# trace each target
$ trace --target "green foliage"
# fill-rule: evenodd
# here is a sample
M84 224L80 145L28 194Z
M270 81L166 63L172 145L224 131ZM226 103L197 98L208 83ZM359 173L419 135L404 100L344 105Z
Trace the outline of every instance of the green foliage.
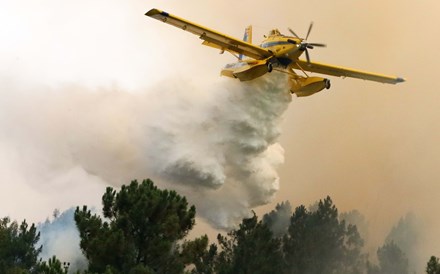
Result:
M427 264L426 271L427 274L440 274L440 267L439 258L435 257L436 256L431 256L431 257Z
M338 211L329 196L325 199L318 202L317 210L309 211L303 205L296 208L291 218L287 234L283 239L284 255L286 259L287 269L287 273L299 273L303 274L314 273L361 273L364 263L364 257L361 253L363 242L357 231L356 226L338 220Z
M229 232L227 237L220 234L218 236L218 241L221 249L216 262L216 273L281 273L283 269L283 258L281 250L281 241L277 238L273 237L273 234L267 225L260 221L259 222L255 212L253 217L243 220L238 230L233 230Z
M129 274L154 274L154 272L147 266L140 264L139 264L132 268L131 267Z
M356 210L338 217L338 211L329 196L308 209L302 205L296 208L293 213L289 202L278 204L275 209L263 217L263 221L259 221L255 214L249 218L244 218L238 228L228 232L226 236L219 234L217 238L218 244L209 244L209 238L205 235L190 241L184 239L194 225L195 206L189 207L185 198L172 191L158 189L151 180L145 180L141 183L134 181L117 191L108 186L102 198L103 206L103 217L93 213L86 206L76 209L74 218L81 237L80 247L88 260L89 268L81 274L156 274L167 273L206 274L287 273L300 274L339 273L398 274L409 273L406 255L392 239L377 251L378 265L371 264L361 252L363 241L356 226L350 223L366 224L365 219ZM40 236L33 224L30 228L24 220L20 226L15 222L10 222L9 218L2 218L0 222L0 273L11 274L67 274L69 265L61 262L54 256L46 262L39 262L37 258L43 247L35 248ZM414 231L411 226L405 225L409 217L399 222L390 235L404 243L411 243L403 237ZM439 258L432 256L426 267L427 274L440 274Z
M185 265L193 265L194 267L190 273L195 274L208 274L215 273L214 269L215 265L215 261L217 253L217 246L213 244L208 249L208 245L209 241L207 236L205 235L192 241L185 241L182 246L182 260Z
M6 217L0 220L0 273L33 273L36 269L38 263L37 259L42 247L35 248L35 246L39 239L40 235L37 231L35 226L33 223L30 227L25 220L19 225L15 221L11 222L9 218Z
M53 257L49 259L47 263L43 262L39 265L39 269L38 273L51 274L67 274L68 272L69 267L69 263L61 263L54 255Z
M144 180L140 185L137 181L133 181L127 186L123 185L118 193L109 186L102 198L104 217L108 219L104 222L100 217L94 214L85 206L81 209L77 208L75 214L75 220L80 233L81 241L80 246L89 261L89 271L102 273L110 268L113 273L146 273L152 272L157 273L182 273L184 266L176 249L176 241L180 240L185 237L194 224L195 209L192 205L188 210L188 204L185 198L172 191L158 189L151 180Z
M379 266L368 264L368 274L404 274L409 273L408 268L408 260L405 255L399 247L392 241L389 243L387 243L377 250L377 255L379 263Z

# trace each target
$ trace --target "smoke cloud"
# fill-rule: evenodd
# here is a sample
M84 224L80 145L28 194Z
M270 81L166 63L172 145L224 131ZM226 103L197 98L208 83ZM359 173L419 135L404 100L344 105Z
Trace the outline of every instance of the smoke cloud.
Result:
M40 220L55 208L65 208L86 204L100 208L100 197L108 184L117 187L132 180L152 177L159 187L175 189L196 205L199 217L206 219L213 227L230 228L250 214L250 209L270 202L279 188L279 177L276 169L284 160L283 149L277 142L280 132L279 125L283 114L291 100L285 76L275 73L252 82L242 83L229 79L221 79L214 83L191 85L184 81L176 80L165 82L144 93L132 94L119 90L90 90L84 87L68 86L55 90L45 87L20 88L16 85L9 85L0 104L2 122L0 143L7 153L1 156L2 161L8 168L2 179L6 180L7 176L14 182L10 191L18 195L8 205L13 218L38 208ZM51 222L40 225L44 260L56 254L62 260L71 262L73 270L84 266L84 259L79 249L79 238L70 210ZM3 200L8 200L7 193L3 192Z
M182 91L160 92L165 105L156 105L159 118L149 122L146 145L146 161L153 172L159 177L175 183L183 193L190 197L195 197L197 208L202 215L217 227L229 227L249 214L249 209L270 202L279 187L279 178L276 169L284 160L283 149L276 141L280 134L279 126L282 115L291 100L291 96L287 89L285 76L275 74L247 83L243 83L227 80L205 86L196 86L188 87Z
M67 87L62 91L38 91L38 95L28 96L33 90L20 90L16 88L4 93L5 100L1 103L2 117L9 117L2 121L3 134L1 141L12 155L3 157L5 162L9 162L16 166L14 175L25 174L22 185L36 188L69 187L70 183L85 185L109 185L118 186L131 180L149 177L157 178L156 184L180 190L199 208L199 215L206 218L214 225L220 227L229 227L248 214L250 208L270 202L279 187L279 178L276 169L284 160L282 147L276 142L280 132L279 125L282 114L286 109L291 99L284 76L274 74L249 83L241 83L226 79L207 85L194 86L181 82L164 83L143 94L129 94L119 90L102 90L92 91L78 87Z
M398 222L391 230L385 239L385 243L393 242L404 252L408 259L408 263L410 272L417 272L417 270L423 269L426 264L427 259L421 255L419 251L423 248L420 244L421 244L421 240L424 241L428 240L424 238L425 232L421 223L414 214L408 213L398 221Z
M87 269L88 263L86 258L79 248L80 241L80 237L74 221L74 213L75 209L72 208L62 213L58 216L54 216L54 221L47 220L43 223L38 225L38 229L40 232L40 239L37 245L43 247L40 255L42 260L47 261L55 255L61 262L69 263L69 269L71 274L74 271Z

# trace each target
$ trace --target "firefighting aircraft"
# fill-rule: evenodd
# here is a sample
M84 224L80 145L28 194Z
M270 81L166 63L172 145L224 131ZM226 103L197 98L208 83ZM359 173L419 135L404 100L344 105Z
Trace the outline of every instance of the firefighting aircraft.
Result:
M258 46L252 43L252 29L250 25L245 31L244 39L240 40L186 20L157 9L150 9L145 15L156 19L197 35L203 40L203 45L209 46L220 50L220 53L227 51L233 54L239 60L235 63L227 64L220 75L236 78L242 81L252 80L274 70L280 71L289 74L290 92L300 96L309 96L322 90L330 88L330 80L325 78L317 77L310 77L305 71L341 77L350 77L379 82L393 84L404 82L404 78L384 75L331 65L314 62L310 61L310 56L308 50L317 47L325 47L326 44L306 42L309 36L313 26L313 22L309 27L307 34L305 38L300 38L292 29L288 29L293 36L288 36L281 34L279 30L275 29L270 31L263 42ZM304 52L306 60L298 59ZM302 72L304 76L296 74L295 70Z

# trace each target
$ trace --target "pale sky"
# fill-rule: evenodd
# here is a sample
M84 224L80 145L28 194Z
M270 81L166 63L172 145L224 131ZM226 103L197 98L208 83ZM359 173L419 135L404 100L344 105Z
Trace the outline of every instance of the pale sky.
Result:
M440 83L437 74L440 57L435 48L440 42L440 4L434 0L411 1L407 0L371 1L338 0L334 1L216 1L94 1L76 0L10 1L0 0L0 96L0 166L1 172L0 215L19 219L26 218L37 221L49 216L54 208L63 209L85 203L98 205L107 177L115 174L96 174L93 164L105 164L113 157L124 157L139 148L127 142L129 133L125 133L105 144L89 137L94 135L70 135L72 124L62 130L55 124L44 123L36 114L41 110L47 116L70 119L70 110L80 108L80 120L99 110L101 120L92 124L97 137L109 127L117 131L120 124L140 118L131 113L123 117L113 117L112 109L103 102L122 109L132 104L130 96L105 96L97 91L123 91L134 96L144 93L159 82L177 78L191 86L216 80L224 63L234 62L234 57L200 45L201 39L143 15L149 9L158 8L241 39L244 27L250 24L254 26L254 43L259 43L265 33L275 27L287 34L287 26L304 36L311 20L316 24L308 41L328 44L326 48L311 50L311 58L315 61L405 77L407 82L395 86L353 79L332 78L332 88L307 98L294 98L283 116L280 142L285 151L285 162L279 169L280 189L270 204L256 209L259 215L272 209L277 202L290 200L292 205L310 204L330 194L340 211L357 209L366 215L370 225L370 233L377 236L375 244L380 244L387 233L400 217L411 211L421 218L425 234L437 238L424 246L423 255L440 255L439 229L440 161ZM84 99L63 93L83 93L77 89L83 89L95 95ZM59 160L69 159L87 159L80 163L89 170ZM97 148L96 154L82 158L85 150ZM82 145L80 151L69 151L70 146L76 147L79 141ZM91 103L98 105L97 110L83 107ZM106 117L114 118L109 125ZM73 183L82 180L88 184ZM144 113L139 109L133 113Z

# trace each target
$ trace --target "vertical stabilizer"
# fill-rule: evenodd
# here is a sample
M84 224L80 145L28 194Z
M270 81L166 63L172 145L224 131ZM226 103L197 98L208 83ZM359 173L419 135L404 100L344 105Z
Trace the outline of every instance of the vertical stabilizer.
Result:
M245 29L244 38L243 36L243 41L244 41L248 43L252 44L252 27L251 25L249 26ZM239 60L242 60L243 58L243 54L240 54L239 56Z

